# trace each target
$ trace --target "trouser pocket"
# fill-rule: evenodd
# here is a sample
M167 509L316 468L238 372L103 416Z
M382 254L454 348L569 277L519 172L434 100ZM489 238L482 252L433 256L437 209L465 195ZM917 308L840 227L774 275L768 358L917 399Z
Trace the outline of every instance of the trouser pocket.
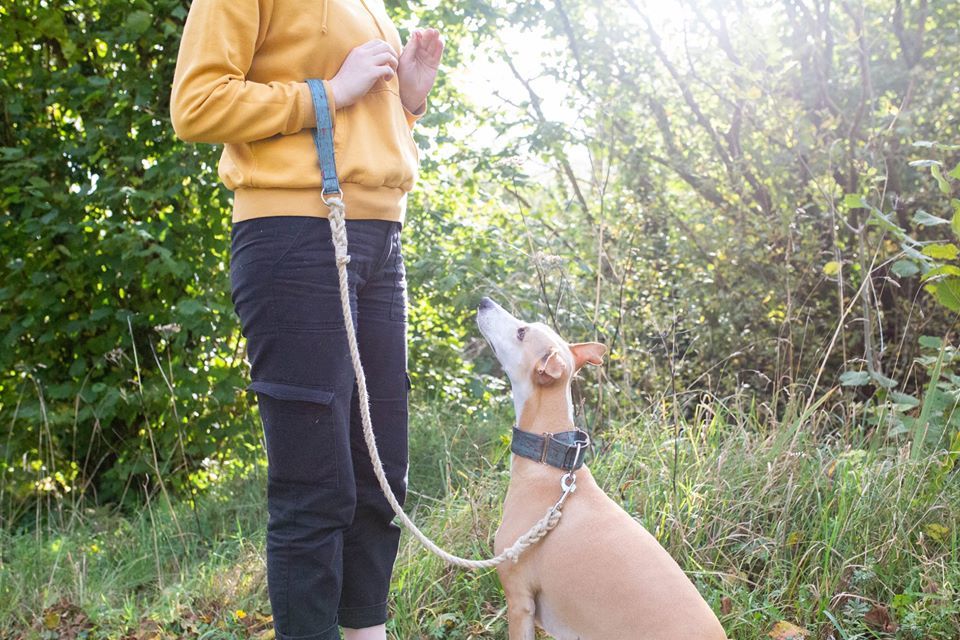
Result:
M339 467L337 455L335 418L333 408L334 392L320 387L257 379L249 385L248 390L256 392L266 441L269 478L282 482L337 486L339 482Z

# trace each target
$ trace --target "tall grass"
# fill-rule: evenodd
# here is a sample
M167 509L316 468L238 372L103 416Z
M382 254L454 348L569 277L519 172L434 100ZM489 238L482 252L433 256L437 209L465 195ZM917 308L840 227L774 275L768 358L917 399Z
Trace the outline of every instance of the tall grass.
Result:
M793 422L771 424L771 418L710 398L699 405L692 419L680 423L678 439L666 422L646 416L607 425L598 436L597 455L589 464L600 485L653 533L679 561L717 612L731 638L764 638L778 620L791 621L825 638L960 638L960 605L956 604L960 573L960 544L956 523L960 521L960 491L955 482L937 483L942 456L911 461L909 444L899 448L849 429L845 438L820 434L828 414L791 411ZM493 572L474 576L449 569L410 542L404 547L397 573L394 625L397 637L506 637L503 601ZM468 476L444 501L422 506L420 516L431 531L462 552L483 553L499 519L499 505L508 480L505 460L497 469ZM494 420L475 425L478 433L505 428ZM502 442L491 449L500 454Z
M601 486L652 532L679 562L720 616L730 638L765 638L776 622L785 619L811 631L811 637L844 639L885 637L953 640L960 637L960 532L960 491L953 477L941 482L943 457L933 452L912 460L910 448L867 434L852 423L841 429L820 404L805 412L791 404L779 419L741 400L704 397L687 419L649 411L608 421L595 431L596 448L588 463ZM150 500L140 514L128 516L80 506L64 530L2 535L0 578L0 634L4 637L71 637L62 629L72 620L92 638L122 637L270 637L264 571L265 477L262 461L247 475L222 482L191 506ZM504 402L468 418L446 406L415 399L412 407L409 511L428 533L462 556L488 556L509 477L508 438L513 409ZM392 638L506 638L505 603L494 571L469 573L447 567L405 534L394 574L390 631Z

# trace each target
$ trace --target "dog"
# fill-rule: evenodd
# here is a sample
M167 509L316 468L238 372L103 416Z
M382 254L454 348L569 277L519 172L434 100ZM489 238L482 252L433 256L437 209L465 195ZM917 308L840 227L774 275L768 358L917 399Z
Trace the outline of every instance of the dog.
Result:
M508 560L496 568L506 597L509 640L535 640L538 625L558 640L726 640L726 635L716 616L677 563L647 530L604 493L582 461L586 433L575 428L570 379L584 364L601 365L607 347L595 342L568 344L545 324L520 321L486 296L477 307L477 325L510 379L516 413L509 485L495 542L495 553L503 552L540 519L562 494L561 476L575 468L575 490L567 496L559 523L541 540L528 548L515 562Z

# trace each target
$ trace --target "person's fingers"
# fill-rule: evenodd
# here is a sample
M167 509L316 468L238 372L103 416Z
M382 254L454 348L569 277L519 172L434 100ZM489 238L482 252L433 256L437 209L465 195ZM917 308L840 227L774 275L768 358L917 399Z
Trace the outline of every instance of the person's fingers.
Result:
M373 51L380 52L389 52L395 56L399 54L397 52L392 45L382 40L378 40L378 47Z
M389 52L397 56L396 50L387 42L381 39L372 39L357 47L357 49L362 49L366 54L374 55L383 52Z
M395 72L393 68L389 66L381 66L383 67L378 67L379 71L378 77L382 78L383 80L388 81L393 77Z
M408 40L406 45L403 49L403 55L408 56L415 56L420 49L420 41L417 35L413 34Z
M383 52L375 55L372 59L373 63L377 66L387 65L396 70L398 63L398 59L390 52Z
M437 38L428 36L425 35L416 52L417 58L424 61L432 61L438 57L442 46L439 42Z
M423 51L432 57L437 55L442 48L442 41L438 30L431 28L425 30L421 35L420 40L420 44Z

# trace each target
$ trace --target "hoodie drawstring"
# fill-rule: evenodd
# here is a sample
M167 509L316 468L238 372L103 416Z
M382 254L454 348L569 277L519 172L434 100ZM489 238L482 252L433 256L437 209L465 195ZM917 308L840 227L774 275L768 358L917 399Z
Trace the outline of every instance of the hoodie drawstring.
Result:
M327 32L327 18L328 0L322 0L322 12L321 29L321 33L324 34Z

